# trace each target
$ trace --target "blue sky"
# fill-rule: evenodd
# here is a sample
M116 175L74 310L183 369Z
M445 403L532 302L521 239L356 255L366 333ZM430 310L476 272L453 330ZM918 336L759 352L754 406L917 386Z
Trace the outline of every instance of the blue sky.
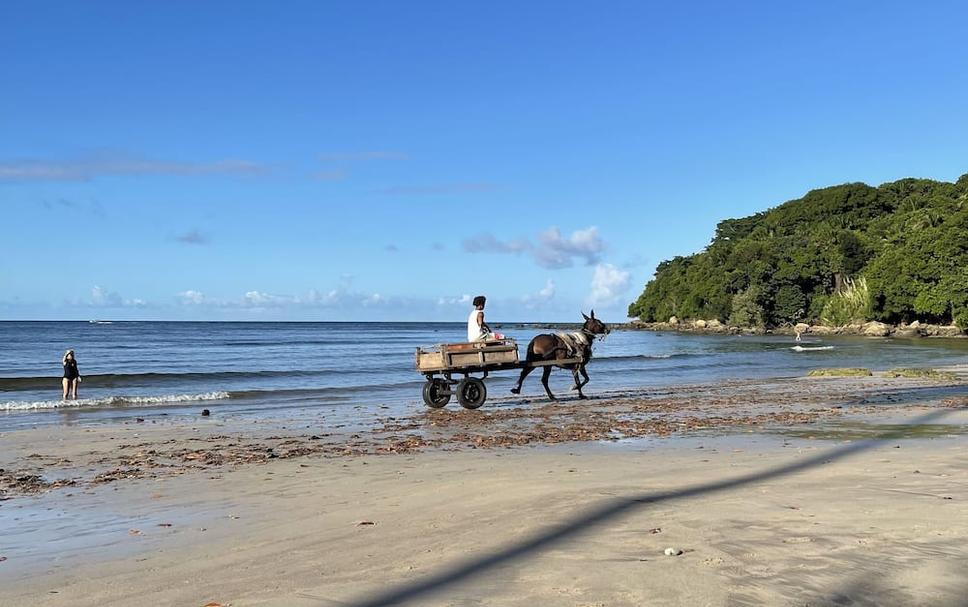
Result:
M963 28L968 12L963 3L818 2L783 8L781 3L617 3L225 2L4 2L0 9L0 242L0 319L464 320L470 295L487 294L492 320L574 320L591 306L605 319L618 321L662 259L701 250L720 219L751 214L823 186L852 181L879 183L911 175L952 181L968 169L968 53Z

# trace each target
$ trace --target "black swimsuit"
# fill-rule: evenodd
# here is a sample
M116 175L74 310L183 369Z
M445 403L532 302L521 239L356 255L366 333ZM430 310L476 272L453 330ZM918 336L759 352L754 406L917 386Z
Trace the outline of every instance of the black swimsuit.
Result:
M77 379L79 376L79 374L76 361L72 360L64 363L64 378L71 380Z

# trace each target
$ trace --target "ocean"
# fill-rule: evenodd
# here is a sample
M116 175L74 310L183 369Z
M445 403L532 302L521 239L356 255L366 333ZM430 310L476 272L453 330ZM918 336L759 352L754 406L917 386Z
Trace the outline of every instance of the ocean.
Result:
M432 323L84 322L30 322L0 321L0 430L56 423L76 423L135 416L193 414L204 408L223 413L270 416L291 414L291 410L381 408L400 413L425 407L420 399L423 377L414 371L414 348L464 340L465 323ZM806 337L803 352L791 349L796 345L789 336L717 336L618 330L596 344L595 357L589 366L589 394L649 387L716 382L731 379L801 376L813 368L848 366L883 370L900 366L933 367L968 363L968 340L897 340ZM78 401L61 401L61 358L67 347L75 350L82 378ZM508 392L518 372L497 373L488 378L488 407L522 402ZM535 334L548 331L534 325L504 325L501 331L517 339L522 356L527 343ZM552 376L552 390L570 397L571 373L557 369ZM542 395L537 372L525 381L524 396Z

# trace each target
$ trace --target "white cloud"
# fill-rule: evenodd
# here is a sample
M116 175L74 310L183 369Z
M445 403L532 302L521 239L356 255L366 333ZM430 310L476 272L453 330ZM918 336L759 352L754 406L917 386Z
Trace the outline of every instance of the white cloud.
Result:
M290 303L295 303L298 299L288 296L279 296L255 290L245 292L242 302L244 306L251 307L263 307L284 305Z
M458 297L442 297L438 298L437 303L438 306L445 306L468 305L472 302L472 296L468 294L463 294Z
M130 299L124 298L116 292L105 289L97 285L91 289L91 296L90 305L98 307L143 307L147 306L147 302L139 298L134 298Z
M536 293L526 295L522 297L522 301L527 308L535 308L542 304L550 301L554 298L556 291L556 287L554 281L551 279L547 279L545 286Z
M202 292L194 290L187 290L176 294L183 304L191 304L196 305L204 303L206 300L204 295Z
M572 258L583 259L587 265L592 265L598 262L601 254L604 250L604 243L599 235L597 228L593 226L582 230L576 230L567 238L563 237L558 227L553 227L538 235L538 244L534 251L534 257L536 262L543 267L551 269L558 269L572 266Z
M562 234L556 226L538 234L536 244L525 238L504 241L487 232L462 241L464 250L469 253L519 254L529 252L536 263L543 268L556 269L571 267L576 259L584 261L588 266L598 263L605 248L605 244L595 226L574 231L567 237Z
M591 284L591 292L588 298L589 305L609 305L619 300L630 287L631 273L620 269L611 264L601 263L595 267Z

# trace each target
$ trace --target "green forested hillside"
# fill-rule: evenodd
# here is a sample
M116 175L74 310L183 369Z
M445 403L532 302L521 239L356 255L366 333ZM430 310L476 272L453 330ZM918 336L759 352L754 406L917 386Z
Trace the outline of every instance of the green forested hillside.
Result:
M868 319L891 323L919 321L948 324L953 320L962 328L968 327L968 173L954 183L917 179L904 179L876 187L854 183L820 189L753 216L719 222L712 242L701 253L663 261L637 301L629 305L629 315L649 322L664 321L674 315L682 319L716 319L740 326L773 326L800 321L839 325Z

